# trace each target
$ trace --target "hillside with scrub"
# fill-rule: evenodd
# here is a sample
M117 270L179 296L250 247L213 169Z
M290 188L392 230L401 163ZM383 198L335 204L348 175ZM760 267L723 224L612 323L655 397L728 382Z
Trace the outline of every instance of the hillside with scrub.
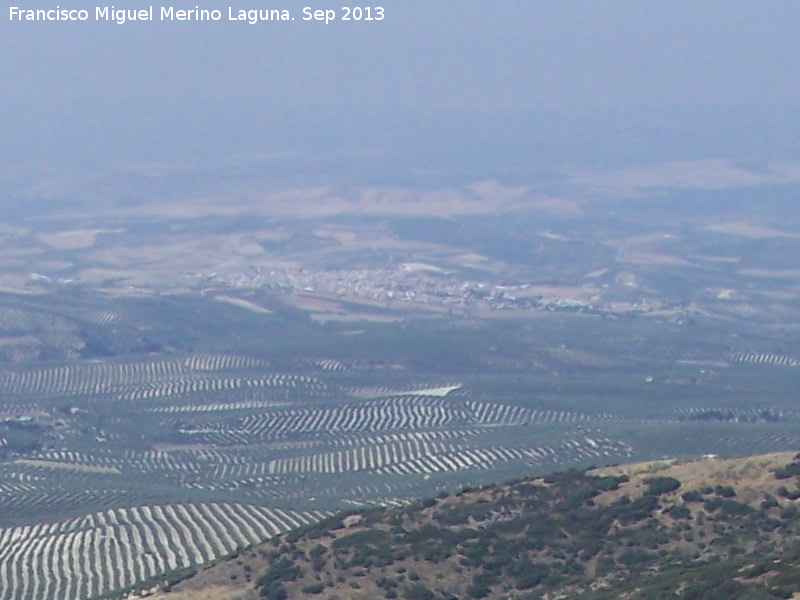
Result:
M506 599L660 600L673 598L715 600L791 598L800 592L800 543L796 542L800 527L800 454L783 453L730 459L708 458L694 462L661 461L583 471L575 470L414 502L404 506L339 514L305 528L288 533L203 570L183 582L151 590L159 600L318 598L322 600L379 598L413 600Z

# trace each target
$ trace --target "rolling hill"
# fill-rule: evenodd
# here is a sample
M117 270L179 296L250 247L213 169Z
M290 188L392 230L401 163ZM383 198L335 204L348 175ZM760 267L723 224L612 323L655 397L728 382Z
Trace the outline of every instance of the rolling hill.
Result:
M800 529L800 454L784 453L727 459L711 457L693 462L661 461L583 471L573 470L411 503L403 506L340 514L276 538L209 567L178 584L157 586L147 592L159 600L252 600L256 598L387 599L432 600L464 598L517 599L583 598L588 600L693 598L736 600L798 597L800 590L798 533Z

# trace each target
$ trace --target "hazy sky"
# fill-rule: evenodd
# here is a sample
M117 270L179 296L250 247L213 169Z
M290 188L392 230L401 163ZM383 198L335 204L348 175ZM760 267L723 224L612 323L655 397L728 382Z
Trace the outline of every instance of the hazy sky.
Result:
M318 130L336 119L337 110L370 110L371 125L379 124L382 111L396 115L404 111L542 109L578 113L599 108L638 111L648 107L750 107L764 111L775 105L797 105L800 86L800 3L721 0L698 2L475 0L384 0L385 18L382 22L321 24L302 22L303 3L287 0L267 3L242 1L237 4L199 2L201 7L221 8L224 21L213 23L47 23L8 22L8 2L0 26L0 110L3 131L0 158L9 161L16 154L66 153L71 148L137 146L139 155L184 138L198 144L197 131L205 131L202 140L235 153L239 139L270 134L264 124L289 120L293 132L303 132L304 120L314 108L329 107L330 116L309 119L309 127ZM291 9L295 22L250 24L227 21L227 10L265 6ZM95 8L83 0L60 0L61 7ZM25 2L25 8L53 8L55 2ZM321 1L313 8L339 8L342 2ZM126 1L117 7L147 7L146 1ZM195 3L174 3L187 8Z

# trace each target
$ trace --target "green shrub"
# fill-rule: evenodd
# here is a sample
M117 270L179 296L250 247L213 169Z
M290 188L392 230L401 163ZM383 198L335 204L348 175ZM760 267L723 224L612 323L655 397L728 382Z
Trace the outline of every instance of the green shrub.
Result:
M778 502L772 495L767 495L762 503L761 502L760 508L765 511L773 508L780 507Z
M691 518L691 510L684 504L675 504L670 508L668 512L669 516L675 519L687 519Z
M274 583L261 588L259 595L266 600L287 600L288 594L284 586L278 583Z
M734 515L747 515L755 512L754 509L747 504L729 499L727 499L722 502L721 509L722 513L733 516Z
M735 490L731 485L725 486L721 485L717 485L714 490L717 495L723 498L732 498L736 496Z
M697 490L692 490L684 493L681 497L683 501L687 503L694 502L703 502L703 496L701 492Z
M681 487L681 482L679 480L672 477L653 477L645 480L645 484L649 485L647 493L651 495L659 495L676 490Z
M474 583L468 586L466 591L468 596L475 599L479 599L484 598L490 594L491 592L490 588L482 584Z
M533 564L526 556L511 565L508 572L512 575L515 587L521 590L526 590L540 585L545 578L550 574L550 568L544 564Z
M424 583L415 583L414 584L406 586L404 590L404 595L407 600L434 600L435 596L434 592L428 588Z
M800 463L793 462L786 465L775 470L775 478L780 480L789 478L800 475Z

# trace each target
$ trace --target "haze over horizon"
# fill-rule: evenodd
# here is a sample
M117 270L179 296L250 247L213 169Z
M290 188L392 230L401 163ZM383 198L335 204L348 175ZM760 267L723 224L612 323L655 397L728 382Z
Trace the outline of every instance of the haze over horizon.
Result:
M732 156L754 159L800 156L793 116L799 101L797 24L800 6L783 2L727 2L644 4L628 2L570 3L462 1L458 3L388 2L383 22L302 22L302 4L288 1L270 8L289 8L296 21L251 24L227 21L227 5L175 2L175 7L216 7L225 13L221 22L144 22L116 23L11 22L6 14L0 26L0 52L9 59L0 64L3 141L0 156L5 165L49 166L66 163L86 168L115 161L213 161L281 152L333 156L340 152L415 153L426 160L470 161L470 155L490 143L503 160L526 159L536 168L586 160L653 160ZM326 1L312 8L339 8L339 4ZM82 0L69 7L97 7ZM38 2L24 8L50 8Z
M349 10L373 20L343 21L345 2L229 4L184 0L166 6L128 0L107 20L111 6L80 0L31 0L0 17L0 527L0 600L198 600L532 598L662 598L675 594L709 600L800 597L797 502L800 497L800 158L799 3L709 0L705 2L398 0ZM163 9L219 11L214 21L161 19ZM86 11L81 22L45 20L54 7ZM580 473L614 465L605 477ZM258 23L256 9L279 12Z

